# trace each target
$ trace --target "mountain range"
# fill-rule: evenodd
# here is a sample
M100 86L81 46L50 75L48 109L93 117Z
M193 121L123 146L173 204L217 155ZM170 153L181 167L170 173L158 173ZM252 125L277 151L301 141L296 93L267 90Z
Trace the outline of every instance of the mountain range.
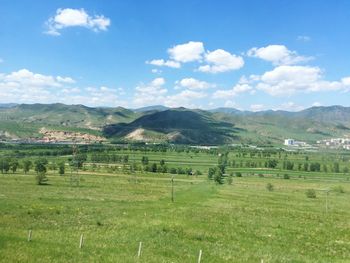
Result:
M232 108L220 108L209 110L178 108L169 108L159 105L137 109L90 107L82 105L68 105L56 103L57 104L0 104L0 139L6 140L10 139L41 138L41 128L62 131L74 131L103 136L110 140L158 142L169 142L189 144L216 144L234 143L279 144L286 138L292 138L312 143L318 140L334 137L350 135L350 107L337 106L321 107L313 107L298 112L278 111L262 111L258 112L242 111Z

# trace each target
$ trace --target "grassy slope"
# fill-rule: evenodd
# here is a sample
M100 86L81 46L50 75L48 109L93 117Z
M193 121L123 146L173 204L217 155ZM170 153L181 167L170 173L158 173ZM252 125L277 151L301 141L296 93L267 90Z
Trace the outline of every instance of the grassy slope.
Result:
M169 200L170 187L169 180L147 175L136 184L127 176L83 175L82 187L78 188L70 187L68 177L50 176L50 186L36 186L32 175L8 175L0 177L0 262L26 262L134 262L139 240L143 242L142 262L195 262L199 249L203 249L203 262L258 262L263 259L267 262L347 262L350 256L350 226L348 218L350 217L350 184L342 183L346 194L330 193L330 213L325 216L324 207L325 203L324 194L318 193L317 199L306 199L305 188L323 189L332 185L321 181L287 180L264 178L235 178L232 186L218 186L201 179L193 180L184 178L175 183L176 202L172 204ZM78 249L80 233L85 233L85 245L82 251ZM28 229L33 229L33 242L27 243L26 237ZM265 186L268 181L276 187L274 192L266 191Z
M48 104L50 105L41 104L27 105L23 104L9 109L0 109L0 131L6 131L15 136L20 137L35 137L39 136L38 130L42 127L54 130L76 131L96 134L96 130L100 130L104 126L111 123L126 122L132 121L139 115L129 110L121 108L91 108L81 105Z

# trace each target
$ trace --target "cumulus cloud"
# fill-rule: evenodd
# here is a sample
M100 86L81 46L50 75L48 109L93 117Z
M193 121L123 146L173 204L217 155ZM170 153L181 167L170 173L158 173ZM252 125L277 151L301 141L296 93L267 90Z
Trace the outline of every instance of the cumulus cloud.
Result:
M305 107L293 102L287 102L271 107L268 106L263 104L254 104L250 105L250 110L255 112L262 111L271 110L278 111L276 110L291 111L299 111L305 109Z
M298 55L297 52L289 50L286 46L282 45L267 45L269 46L258 48L255 47L251 49L247 52L247 56L259 58L266 61L271 62L275 65L292 65L297 64L308 61L313 58L309 57L306 57Z
M271 95L291 95L298 92L307 92L330 91L335 91L344 89L348 88L350 83L347 82L348 78L344 78L339 81L327 81L323 79L323 73L320 68L316 67L306 66L278 66L272 70L267 72L260 76L259 80L256 86L257 89L262 90L266 92Z
M266 106L263 104L252 104L251 106L250 104L250 109L255 112L259 111L266 110Z
M151 65L158 66L164 66L172 68L180 68L181 66L181 64L179 62L171 60L157 59L153 59L155 60L147 61L146 62L146 63Z
M179 93L174 95L167 96L165 99L164 104L169 107L183 107L194 108L197 106L196 105L193 100L196 100L204 98L208 95L202 91L184 90Z
M179 81L176 81L176 85L180 87L192 90L204 90L214 86L213 84L193 78L185 78Z
M7 102L26 103L51 103L60 102L70 104L83 104L91 106L102 106L109 105L114 106L123 104L123 102L118 100L118 91L104 86L95 88L97 87L80 88L72 86L75 82L74 78L68 77L54 76L34 73L27 69L23 69L6 74L0 74L0 102L9 103Z
M108 27L109 27L111 23L110 19L102 15L95 15L91 16L83 9L75 9L67 8L63 9L59 8L56 12L55 16L49 18L46 23L47 29L46 34L57 36L61 35L60 30L69 27L83 27L87 28L96 32L101 31L106 31Z
M202 42L198 42L190 41L190 42L183 44L176 45L171 48L168 49L168 53L171 59L179 62L184 63L201 60L202 59L202 55L204 52L204 46Z
M146 84L142 83L138 86L135 88L135 92L133 102L134 105L138 107L142 106L159 104L163 104L165 95L168 91L165 87L164 89L165 79L160 77L154 79L149 83Z
M136 107L146 106L160 104L170 107L181 107L179 106L188 107L195 107L196 104L193 102L196 100L201 99L207 96L207 94L200 90L191 90L188 86L186 89L174 94L168 94L168 89L164 88L165 82L165 78L156 78L150 82L146 84L141 83L140 85L135 88L135 92L133 101L133 105ZM184 85L193 86L185 81L184 81Z
M213 97L217 99L219 98L223 98L223 99L236 96L243 93L252 92L254 91L252 87L250 85L246 84L236 84L232 89L226 90L216 90L218 91L214 92Z
M200 68L197 69L202 72L213 73L218 73L235 70L239 69L244 66L244 61L242 57L232 54L222 49L218 49L216 50L211 52L207 52L205 55L205 61L209 64L198 67Z

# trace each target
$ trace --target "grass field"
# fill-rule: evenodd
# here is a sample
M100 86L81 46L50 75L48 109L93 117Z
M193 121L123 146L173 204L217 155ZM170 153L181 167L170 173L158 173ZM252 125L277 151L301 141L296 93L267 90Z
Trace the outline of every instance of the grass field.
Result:
M99 173L89 173L81 176L80 187L71 187L68 176L49 176L49 185L43 186L35 185L34 175L10 174L0 176L0 262L137 262L197 262L199 249L203 251L202 262L261 262L261 258L266 262L350 262L350 185L346 180L330 182L323 180L285 180L276 178L252 176L234 178L232 185L217 185L208 181L204 175L199 177L175 176L175 203L170 200L171 187L169 175L147 174L132 175ZM317 191L317 198L306 198L305 191L310 188L318 190L336 187L341 185L346 193L329 192L328 212L326 215L326 195L324 191ZM141 240L143 244L141 258L137 259L138 244ZM80 234L84 234L84 247L79 249ZM32 241L28 243L27 238L29 228L33 231ZM266 183L272 183L275 191L267 191Z

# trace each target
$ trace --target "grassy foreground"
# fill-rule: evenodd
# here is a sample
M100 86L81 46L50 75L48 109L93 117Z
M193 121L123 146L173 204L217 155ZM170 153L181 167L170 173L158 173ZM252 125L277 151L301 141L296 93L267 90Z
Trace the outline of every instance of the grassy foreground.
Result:
M261 258L266 262L350 262L350 184L346 182L341 183L316 181L250 177L235 178L232 185L216 185L204 178L178 177L175 182L175 202L171 203L170 198L171 186L170 181L166 176L148 175L138 175L137 183L133 175L119 175L93 174L83 175L80 188L70 186L69 177L49 176L49 186L35 186L34 175L0 175L0 262L137 262L197 262L199 249L203 251L202 262L261 262ZM317 199L306 198L305 191L310 188L317 189L331 188L341 185L346 193L330 192L328 215L325 209L325 193L317 190ZM140 260L136 256L140 240L143 244ZM84 234L85 240L83 248L79 249L80 234ZM32 242L27 242L28 229L33 229ZM273 183L274 191L266 191L266 183Z

